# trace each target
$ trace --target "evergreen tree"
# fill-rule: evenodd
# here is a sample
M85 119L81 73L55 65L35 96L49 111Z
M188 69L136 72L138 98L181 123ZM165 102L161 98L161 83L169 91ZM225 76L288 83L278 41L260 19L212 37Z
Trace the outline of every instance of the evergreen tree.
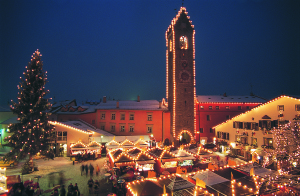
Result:
M50 114L46 111L51 108L50 102L44 96L50 92L43 87L47 82L47 73L43 69L43 65L40 53L38 49L32 56L31 62L29 62L25 72L23 72L24 78L20 77L21 81L18 87L19 91L18 93L17 102L12 101L11 109L13 113L17 115L18 123L10 124L9 128L12 135L4 139L7 143L3 145L13 148L10 152L5 155L4 161L18 161L26 159L28 156L31 161L32 156L37 154L39 152L45 156L50 157L49 149L51 140L51 132L54 128L48 122L48 117Z

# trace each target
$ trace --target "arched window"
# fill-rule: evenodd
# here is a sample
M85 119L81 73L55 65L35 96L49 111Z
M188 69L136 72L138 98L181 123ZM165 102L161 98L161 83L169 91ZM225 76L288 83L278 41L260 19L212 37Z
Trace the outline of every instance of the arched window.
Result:
M188 49L188 40L186 36L181 36L179 41L180 43L180 49Z

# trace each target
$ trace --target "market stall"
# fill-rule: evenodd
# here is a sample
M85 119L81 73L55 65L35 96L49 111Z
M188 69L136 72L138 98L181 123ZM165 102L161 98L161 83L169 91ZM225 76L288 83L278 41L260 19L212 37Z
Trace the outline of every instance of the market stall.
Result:
M90 142L87 146L86 149L87 147L87 153L90 153L94 155L95 159L100 158L101 158L101 151L102 145L97 142L93 141L94 142Z
M70 157L73 161L77 161L81 158L78 158L82 155L86 154L86 149L87 151L86 145L84 144L80 141L76 142L78 143L72 144L71 143L70 150Z
M156 147L157 148L152 148L147 151L150 155L154 157L155 159L156 165L155 163L155 168L154 168L157 173L162 174L162 172L167 171L170 173L176 173L177 166L178 160L174 154L167 150Z

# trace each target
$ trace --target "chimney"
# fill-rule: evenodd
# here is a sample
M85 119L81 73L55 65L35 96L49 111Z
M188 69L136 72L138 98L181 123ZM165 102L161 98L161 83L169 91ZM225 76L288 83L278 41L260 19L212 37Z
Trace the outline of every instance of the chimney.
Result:
M159 101L159 109L160 109L162 105L162 101Z
M140 102L140 96L138 94L137 98L137 102Z
M119 101L117 101L116 104L116 108L119 108Z
M103 96L103 103L106 103L106 96Z

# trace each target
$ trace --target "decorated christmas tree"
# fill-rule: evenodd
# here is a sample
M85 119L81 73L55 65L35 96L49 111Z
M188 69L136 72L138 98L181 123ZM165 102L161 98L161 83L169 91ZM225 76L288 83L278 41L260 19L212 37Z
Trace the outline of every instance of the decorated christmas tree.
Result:
M20 85L17 86L19 91L17 97L18 101L16 102L12 101L11 109L14 114L18 116L18 123L10 124L9 127L11 135L3 140L7 142L4 146L11 147L11 151L4 156L4 161L20 161L29 158L29 160L38 153L51 157L49 150L53 127L48 122L48 117L50 114L46 111L52 107L48 99L44 98L49 91L44 87L47 82L47 73L43 69L43 64L39 50L38 50L33 53L31 60L26 67L26 71L22 73L24 77L20 77Z

